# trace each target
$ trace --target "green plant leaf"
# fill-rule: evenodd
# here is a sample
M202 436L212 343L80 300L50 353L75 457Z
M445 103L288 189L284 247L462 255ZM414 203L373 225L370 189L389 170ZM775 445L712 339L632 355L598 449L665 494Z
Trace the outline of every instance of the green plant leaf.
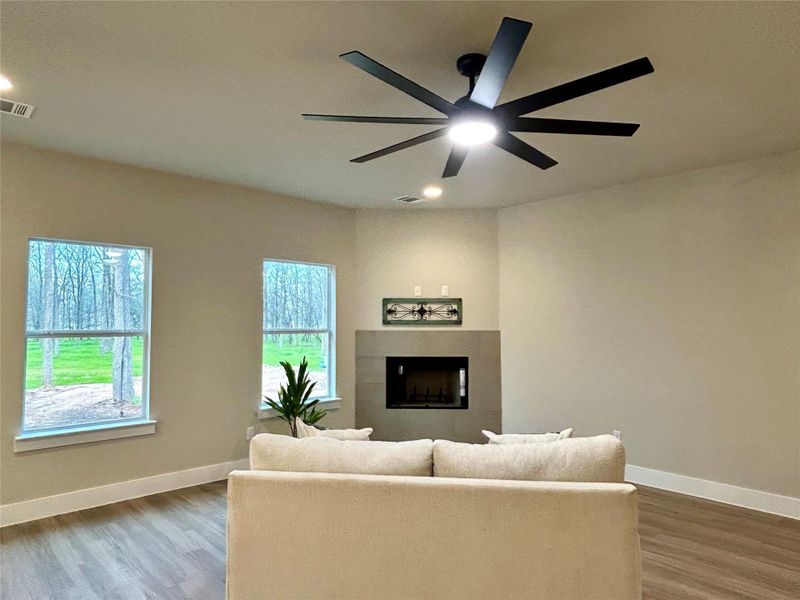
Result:
M304 422L309 425L313 425L327 415L329 411L321 409L314 407L304 418Z
M327 410L318 409L319 399L309 400L317 382L310 382L309 377L307 359L304 355L296 373L289 361L281 361L280 363L286 375L286 384L281 384L278 391L278 401L274 400L265 396L266 403L277 412L281 419L292 425L297 418L310 425L317 422L328 414Z
M317 399L309 403L304 404L303 411L303 415L305 415L312 411L317 404L319 403L319 399Z

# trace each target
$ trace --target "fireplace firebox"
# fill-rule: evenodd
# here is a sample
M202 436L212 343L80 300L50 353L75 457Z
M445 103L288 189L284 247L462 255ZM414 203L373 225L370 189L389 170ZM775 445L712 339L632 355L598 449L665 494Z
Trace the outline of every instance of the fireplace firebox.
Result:
M386 407L392 409L468 409L468 357L386 357Z

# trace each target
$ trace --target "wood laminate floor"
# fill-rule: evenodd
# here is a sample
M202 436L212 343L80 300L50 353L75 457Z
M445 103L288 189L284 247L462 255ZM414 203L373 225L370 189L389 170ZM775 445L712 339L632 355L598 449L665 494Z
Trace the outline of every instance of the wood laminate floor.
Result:
M180 490L0 529L0 599L5 600L52 600L181 599L215 600L224 598L225 558L225 482ZM640 515L645 599L800 600L800 521L724 505L640 486Z

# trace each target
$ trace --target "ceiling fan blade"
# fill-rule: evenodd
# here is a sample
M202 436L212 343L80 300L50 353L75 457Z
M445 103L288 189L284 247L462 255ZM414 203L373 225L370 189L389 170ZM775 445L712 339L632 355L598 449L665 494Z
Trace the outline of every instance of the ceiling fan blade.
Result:
M494 138L493 143L497 146L518 157L544 170L559 164L552 158L507 132L501 132Z
M517 117L505 121L505 126L508 131L587 135L606 136L616 136L631 137L641 125L634 123L628 123L593 121L570 120L543 118L531 118Z
M358 51L352 51L339 56L346 61L418 100L444 114L449 115L457 110L453 104L365 55Z
M491 109L496 103L532 26L532 23L506 17L501 24L475 86L470 95L470 100Z
M459 172L467 156L469 150L469 146L453 145L442 175L442 178L447 178L456 176Z
M644 57L639 59L539 92L518 99L501 105L496 108L499 113L509 116L518 116L532 112L628 81L653 72L654 68L648 58Z
M353 159L349 162L361 163L385 156L392 153L444 136L447 132L447 128L442 128L393 145L371 153Z
M311 120L341 122L364 123L379 123L402 124L424 124L428 125L435 124L446 124L449 118L399 117L368 116L334 115L312 114L301 114L305 120Z

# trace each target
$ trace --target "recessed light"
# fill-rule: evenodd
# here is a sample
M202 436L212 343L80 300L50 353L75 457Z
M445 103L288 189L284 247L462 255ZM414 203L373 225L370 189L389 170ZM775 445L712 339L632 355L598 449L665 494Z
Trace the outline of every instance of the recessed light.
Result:
M457 144L470 146L484 143L489 141L494 138L497 132L497 128L491 123L485 120L469 120L451 126L448 133L449 137Z
M13 85L11 81L6 77L1 74L0 75L0 91L7 91L12 89Z
M429 199L436 199L442 196L442 190L440 187L433 185L425 187L422 192L425 197Z

